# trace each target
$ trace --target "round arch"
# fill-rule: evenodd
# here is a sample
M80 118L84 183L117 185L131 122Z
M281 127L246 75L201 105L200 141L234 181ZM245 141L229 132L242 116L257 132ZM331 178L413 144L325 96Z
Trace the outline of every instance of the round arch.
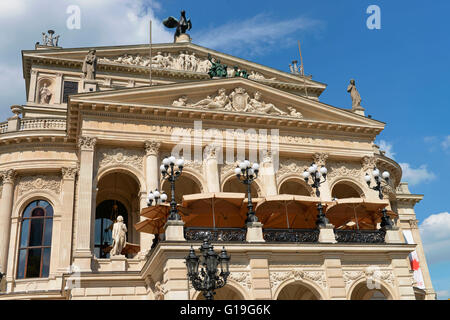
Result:
M112 166L108 166L100 168L97 174L97 177L96 182L98 186L98 183L101 179L109 174L119 172L117 173L122 173L127 175L134 179L137 183L139 187L139 191L142 192L146 192L146 184L145 179L141 172L133 167L131 166L126 165L122 164L116 164Z
M42 190L35 190L27 192L19 197L16 202L12 217L20 217L26 206L33 201L38 200L44 200L50 203L54 210L54 215L60 214L61 210L61 204L59 200L55 197L54 193L44 189Z
M177 203L181 204L183 195L202 193L206 191L203 181L198 177L194 171L189 170L185 171L183 168L183 174L175 181L176 191L175 198ZM163 179L161 179L160 184L161 188L160 189L164 191L168 196L170 202L170 181Z
M352 179L346 178L342 178L334 181L330 187L331 193L333 198L341 199L346 198L367 198L360 183Z
M221 184L220 189L222 192L236 192L247 193L246 186L241 183L237 180L236 176L233 172L223 178L223 180ZM252 197L256 198L262 196L262 189L259 183L259 181L255 180L252 184L251 186L252 190Z
M282 177L278 182L278 194L290 194L306 196L316 196L311 186L307 185L303 179L297 175L288 174ZM295 191L297 193L291 193Z
M214 300L250 300L250 298L246 291L236 282L232 280L228 279L226 285L222 288L216 290L216 295L214 296ZM204 300L203 293L195 290L192 296L192 300Z
M317 287L314 283L304 280L289 279L281 283L278 287L274 295L276 300L321 300L326 299L321 289Z
M355 281L347 291L347 300L391 300L395 299L395 295L391 289L388 285L379 280L371 280L371 284L374 288L369 288L367 282L368 280L365 278L361 278Z

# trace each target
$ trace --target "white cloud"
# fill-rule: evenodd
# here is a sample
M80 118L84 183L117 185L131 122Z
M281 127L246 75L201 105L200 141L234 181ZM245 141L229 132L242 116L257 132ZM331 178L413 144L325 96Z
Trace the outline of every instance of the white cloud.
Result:
M450 135L449 135L445 137L443 142L441 144L444 150L446 150L450 149Z
M10 1L0 0L0 29L4 31L0 33L0 84L3 90L0 91L0 122L12 115L9 110L9 105L24 103L26 95L24 88L24 81L22 75L21 50L34 49L34 44L42 39L42 32L52 29L60 36L60 45L64 47L82 47L149 43L149 20L152 19L152 34L153 42L173 42L173 32L165 28L154 13L161 8L159 2L155 1L133 0L77 0L65 1L43 0L36 1L18 0ZM81 29L67 29L66 22L69 16L66 12L68 5L79 5L81 12Z
M379 142L379 146L381 151L385 151L385 156L392 159L396 159L394 157L396 153L393 152L393 146L392 144L387 142L384 140L380 140Z
M440 300L445 300L450 299L450 291L448 290L441 290L436 292L437 294L437 298Z
M324 24L320 21L311 19L304 17L288 20L274 20L266 14L260 14L243 21L231 21L224 25L217 27L210 28L208 32L195 33L191 34L195 42L203 46L216 49L225 49L229 52L238 53L243 53L251 55L257 55L280 47L289 43L291 45L296 43L296 39L289 37L299 31L315 32L320 31Z
M428 182L433 181L436 177L436 175L432 172L428 170L427 165L424 164L417 168L412 168L409 163L399 163L403 171L402 180L407 182L412 186L417 185L423 182L427 183Z
M427 260L430 263L434 263L446 261L450 261L450 212L442 212L444 213L434 214L429 216L421 223L419 228Z

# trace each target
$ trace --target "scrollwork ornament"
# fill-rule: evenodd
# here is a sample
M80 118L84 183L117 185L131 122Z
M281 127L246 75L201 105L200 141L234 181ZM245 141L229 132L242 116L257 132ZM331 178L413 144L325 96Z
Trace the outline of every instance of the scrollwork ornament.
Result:
M78 167L64 167L60 170L62 170L62 176L64 180L71 180L75 179L75 177L78 171Z
M326 162L329 156L327 153L315 153L313 157L314 163L319 166L326 166Z

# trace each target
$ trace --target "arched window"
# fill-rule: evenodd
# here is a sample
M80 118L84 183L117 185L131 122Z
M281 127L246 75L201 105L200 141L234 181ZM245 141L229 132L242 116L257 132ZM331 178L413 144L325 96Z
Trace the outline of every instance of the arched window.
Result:
M17 279L27 278L48 277L49 273L50 263L51 244L53 217L53 209L49 202L42 200L37 200L30 203L25 209L22 216L21 231L19 251L19 259L17 275Z

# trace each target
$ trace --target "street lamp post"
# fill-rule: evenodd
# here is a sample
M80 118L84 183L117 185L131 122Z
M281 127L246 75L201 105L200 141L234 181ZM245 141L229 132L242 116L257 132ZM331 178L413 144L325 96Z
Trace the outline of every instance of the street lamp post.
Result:
M255 162L252 166L249 160L244 160L243 162L239 162L238 166L235 168L235 172L236 176L240 182L247 186L248 200L248 209L246 223L251 222L258 222L258 219L253 209L253 205L251 195L251 185L256 178L257 180L259 169L259 164Z
M385 171L381 174L381 178L380 176L380 172L378 168L374 167L372 174L375 180L376 185L373 187L371 187L371 177L367 172L364 178L369 188L374 189L372 190L378 191L380 200L381 199L383 199L383 189L389 184L389 180L390 176L389 172ZM382 187L382 180L383 178L386 184Z
M178 214L177 205L175 198L175 182L179 177L182 173L183 168L184 164L184 159L177 159L173 156L163 158L162 164L160 167L160 171L162 175L163 179L167 179L171 185L171 200L170 204L171 208L168 220L181 220L181 216Z
M201 253L200 257L197 256L192 246L187 257L185 258L188 272L188 277L192 284L195 290L202 292L206 300L214 300L215 290L221 288L226 285L227 279L230 273L229 270L229 263L230 259L224 246L220 254L218 254L214 251L213 247L209 242L208 238L205 238L203 243L199 248ZM202 266L200 272L198 270L200 264ZM220 266L220 274L218 268L219 264Z
M305 169L302 175L306 183L315 189L316 196L320 198L320 185L326 182L327 172L327 168L324 166L319 167L314 163L307 169ZM317 227L326 227L327 224L329 224L329 221L325 215L322 204L320 202L317 206L318 213L316 223ZM309 184L310 177L313 183Z

